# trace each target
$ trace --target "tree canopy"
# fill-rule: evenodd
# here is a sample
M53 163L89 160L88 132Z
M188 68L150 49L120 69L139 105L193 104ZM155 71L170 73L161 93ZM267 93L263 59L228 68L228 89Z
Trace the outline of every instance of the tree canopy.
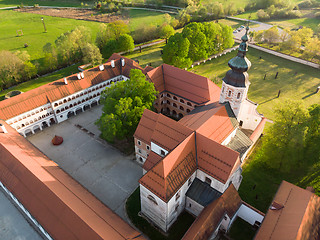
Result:
M101 131L101 137L109 142L113 142L117 139L119 140L131 138L137 127L144 110L146 109L152 109L153 103L156 97L156 91L153 84L147 81L145 75L139 70L133 68L130 72L130 80L119 82L106 89L104 93L102 94L101 99L103 106L103 113L96 123Z
M227 48L231 48L234 43L232 32L232 28L228 26L221 24L211 22L205 23L198 23L194 22L189 24L183 29L182 33L177 33L169 38L168 44L164 47L162 59L163 57L164 62L175 66L181 68L189 67L192 62L207 58L209 56L217 53Z
M262 146L263 152L263 156L270 167L279 169L282 171L287 171L297 169L302 164L309 164L319 159L320 155L319 145L320 143L320 105L316 104L307 109L303 106L302 102L298 101L287 100L275 108L276 117L272 126L268 130L264 137Z

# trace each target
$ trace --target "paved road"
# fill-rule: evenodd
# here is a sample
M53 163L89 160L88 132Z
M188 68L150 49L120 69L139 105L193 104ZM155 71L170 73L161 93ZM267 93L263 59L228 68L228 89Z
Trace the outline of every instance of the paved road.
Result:
M107 144L100 142L98 137L100 133L94 123L101 114L102 106L97 106L66 121L55 125L27 138L31 142L55 162L64 170L80 183L117 214L128 222L124 209L126 200L138 186L138 181L142 176L142 168L133 160L133 156L125 156L117 150ZM55 134L63 137L64 141L62 145L58 146L53 146L50 141ZM79 124L94 134L94 136L87 133L74 125Z
M42 239L38 233L34 229L26 220L24 217L17 209L8 199L0 189L0 239L7 240L30 240L28 239L36 240L40 240Z

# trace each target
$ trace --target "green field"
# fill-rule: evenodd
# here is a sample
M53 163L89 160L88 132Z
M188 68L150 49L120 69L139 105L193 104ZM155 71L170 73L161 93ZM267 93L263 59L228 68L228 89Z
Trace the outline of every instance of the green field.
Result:
M89 5L90 1L70 0L0 0L0 8L5 7L16 6L21 4L22 3L26 6L33 6L34 4L38 4L41 6L53 6L72 7L77 7L81 6L81 2L88 3Z
M130 21L130 31L135 31L133 30L138 29L143 26L150 25L161 26L165 21L165 14L163 13L145 10L130 9L129 13Z
M53 17L34 14L17 12L10 10L0 10L0 17L1 21L0 28L1 35L0 36L0 49L13 51L20 50L26 50L30 54L31 60L41 59L43 56L42 48L47 42L53 43L60 34L73 29L78 26L86 26L91 30L93 41L99 28L100 23L90 21L86 21L63 18ZM46 34L41 21L41 17L43 16L47 30ZM23 36L17 37L16 30L23 30ZM23 48L26 42L30 46L27 48Z
M266 22L273 25L276 25L282 28L291 28L289 29L297 28L300 26L307 27L313 29L313 31L315 31L320 23L320 19L314 18L296 18L296 19L278 20L274 20Z

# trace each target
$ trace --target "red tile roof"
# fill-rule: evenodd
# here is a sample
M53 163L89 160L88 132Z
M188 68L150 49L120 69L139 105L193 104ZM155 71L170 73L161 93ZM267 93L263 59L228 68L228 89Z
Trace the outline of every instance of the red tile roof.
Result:
M319 197L307 190L301 188L285 181L283 181L280 186L274 198L273 202L277 202L277 206L282 206L284 207L274 209L270 208L267 213L255 238L256 239L264 239L301 240L305 239L312 240L320 239L320 197Z
M143 167L144 170L148 171L154 167L157 163L163 159L163 157L159 156L159 155L152 151L151 151L144 164Z
M28 210L31 214L44 228L54 239L126 239L144 239L139 233L126 223L111 210L104 205L90 193L66 173L55 163L48 158L3 121L0 121L7 129L9 133L0 133L0 180Z
M113 77L115 77L121 74L125 76L129 77L130 70L135 68L138 69L143 70L136 62L130 59L121 57L125 59L125 66L122 68L120 61L121 56L117 54L113 54L105 65L105 71L100 71L98 67L83 71L84 79L78 80L77 73L67 77L68 84L66 86L63 78L56 81L49 83L16 96L2 101L0 103L0 119L7 120L13 117L41 106L50 102L53 102L60 99L102 82ZM115 60L115 68L111 67L110 60Z
M159 114L156 113L147 109L145 109L142 116L140 120L137 128L134 134L134 137L140 140L142 140L146 143L149 144L151 143L151 137L153 133Z
M219 143L222 143L235 129L238 125L237 121L234 116L230 114L229 104L221 104L217 102L213 103L198 107L190 113L182 118L179 122L185 126L189 127L194 130L211 139Z
M227 213L230 218L232 218L241 205L242 203L241 199L237 191L232 183L224 193L223 193L221 197L214 201L206 207L204 209L200 214L195 221L191 226L181 240L205 240L209 239L212 234L216 229L224 216Z
M164 201L168 202L171 198L182 186L185 182L186 179L190 177L197 168L196 164L195 141L195 133L192 133L161 161L159 162L139 180L139 183L147 188L154 193Z
M177 95L181 97L199 104L214 100L215 101L219 100L220 88L213 84L209 79L199 75L172 66L170 65L164 64L149 72L148 71L148 76L155 85L156 90L160 92L167 91Z
M176 146L182 142L188 136L193 132L190 128L184 126L178 122L161 114L159 114L156 124L155 124L153 133L151 137L151 141L155 143L161 147L169 151L173 150Z
M196 136L197 148L197 156L198 168L223 183L225 184L228 179L233 173L233 172L237 170L241 163L240 160L239 153L212 140L202 135L197 132Z

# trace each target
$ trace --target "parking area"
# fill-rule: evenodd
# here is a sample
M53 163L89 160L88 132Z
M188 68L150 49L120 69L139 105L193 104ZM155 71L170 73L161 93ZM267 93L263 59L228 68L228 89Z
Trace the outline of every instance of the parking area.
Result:
M56 124L34 135L29 136L27 139L51 159L61 166L60 167L86 188L105 204L125 220L127 221L125 210L125 201L138 186L138 181L142 175L142 168L133 160L133 156L126 156L114 148L99 139L99 131L94 122L101 116L102 106L96 106L59 124ZM63 137L64 141L61 145L57 146L52 145L51 140L56 135Z
M9 200L0 189L0 239L8 239L25 240L30 239L37 240L41 240L42 238L26 220L22 214L18 210Z

